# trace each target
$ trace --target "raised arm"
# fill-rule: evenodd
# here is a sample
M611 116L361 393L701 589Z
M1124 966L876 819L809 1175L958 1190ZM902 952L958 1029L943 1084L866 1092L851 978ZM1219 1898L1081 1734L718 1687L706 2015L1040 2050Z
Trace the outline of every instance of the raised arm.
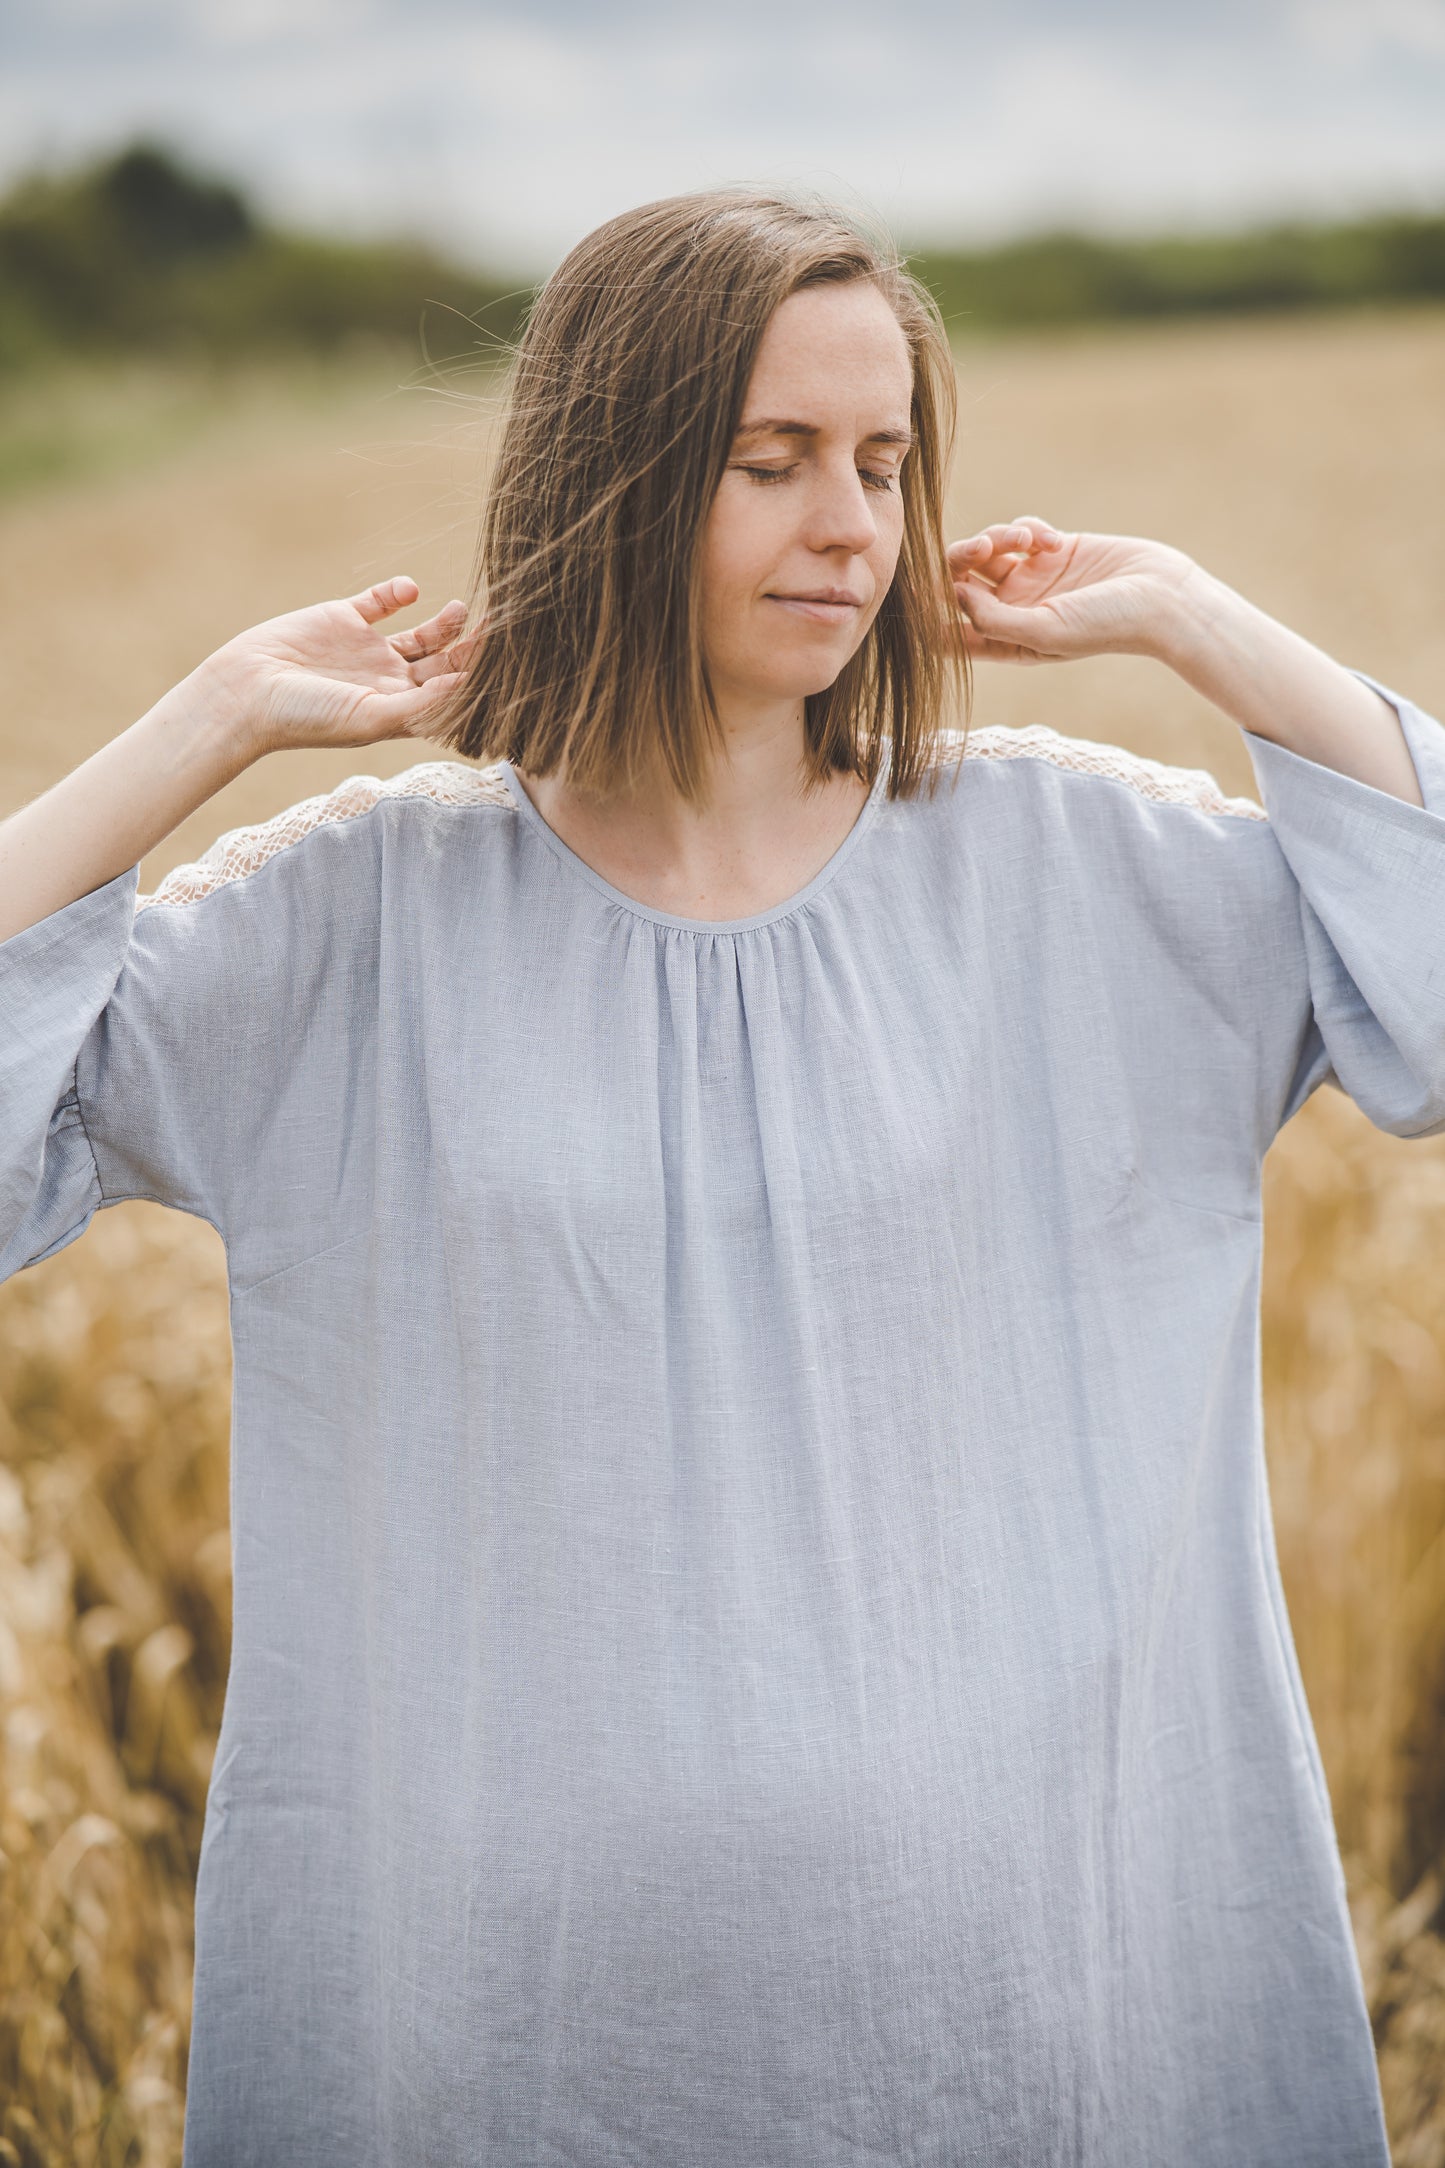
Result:
M1037 518L993 526L951 546L949 555L971 655L988 660L1042 663L1110 652L1146 655L1167 664L1247 732L1420 808L1424 803L1408 744L1395 710L1353 672L1262 611L1177 549L1142 538L1064 533Z
M202 804L265 753L290 747L357 746L405 736L423 737L440 703L462 675L464 604L453 600L424 626L388 637L378 627L417 598L416 582L399 575L349 599L329 601L277 617L236 636L204 661L140 719L49 790L0 824L0 942L108 883L132 866Z
M972 654L1029 663L1112 651L1149 655L1173 667L1242 727L1268 826L1294 889L1267 883L1284 908L1257 917L1228 980L1247 999L1231 1031L1237 1043L1262 1048L1295 1015L1302 964L1311 1020L1290 1054L1292 1074L1284 1091L1276 1058L1261 1061L1259 1123L1265 1141L1323 1080L1337 1081L1377 1126L1404 1137L1445 1131L1445 728L1413 703L1334 661L1165 545L1130 538L1064 534L1033 519L988 529L952 547L950 559ZM1214 954L1214 883L1227 884L1234 859L1215 853L1206 890L1189 890L1189 868L1166 854L1159 860L1160 893L1198 900L1200 966ZM1192 909L1176 936L1177 953L1190 953ZM1227 982L1216 1000L1222 1016L1236 997ZM1211 1076L1213 1060L1201 1053L1196 1073ZM1269 874L1268 856L1249 860Z

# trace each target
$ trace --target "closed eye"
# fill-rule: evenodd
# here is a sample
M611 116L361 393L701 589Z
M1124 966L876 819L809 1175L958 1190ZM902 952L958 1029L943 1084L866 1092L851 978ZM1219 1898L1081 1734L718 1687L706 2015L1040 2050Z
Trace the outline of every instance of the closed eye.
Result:
M737 462L736 468L762 484L785 482L797 471L798 462L782 466L763 466ZM893 488L899 478L895 471L873 470L859 467L858 472L866 487L887 492Z

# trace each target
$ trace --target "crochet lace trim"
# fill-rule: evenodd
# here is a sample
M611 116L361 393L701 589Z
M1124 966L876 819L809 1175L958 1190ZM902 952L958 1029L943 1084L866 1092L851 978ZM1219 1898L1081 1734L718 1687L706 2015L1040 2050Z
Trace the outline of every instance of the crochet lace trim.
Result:
M251 875L279 852L295 844L318 827L358 819L386 798L423 797L447 806L467 806L484 803L513 804L499 766L478 770L445 761L420 764L387 781L366 775L351 776L332 791L303 800L263 823L237 828L220 836L197 861L174 868L153 892L138 896L136 910L159 904L176 905L197 901L223 886Z
M349 778L332 791L305 799L263 823L238 828L221 835L197 861L174 868L153 892L138 896L136 908L193 903L228 883L244 878L320 826L358 819L386 798L422 797L443 805L514 804L498 764L479 770L446 761L420 764L387 781L363 774ZM1187 806L1205 812L1265 821L1266 810L1250 798L1226 796L1208 771L1168 765L1098 742L1067 737L1036 723L1016 730L993 725L968 732L966 759L1040 759L1062 769L1112 778L1150 801ZM956 751L957 733L947 734L946 750Z
M1226 796L1209 771L1171 765L1128 752L1120 747L1065 736L1046 726L1034 724L1015 729L992 725L968 732L965 758L1005 759L1038 758L1065 770L1103 776L1122 783L1153 802L1188 806L1198 811L1263 821L1269 818L1264 808L1251 798Z

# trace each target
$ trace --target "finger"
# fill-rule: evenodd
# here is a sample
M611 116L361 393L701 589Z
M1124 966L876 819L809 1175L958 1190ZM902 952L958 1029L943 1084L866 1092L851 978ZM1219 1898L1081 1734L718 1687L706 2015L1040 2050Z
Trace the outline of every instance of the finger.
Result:
M442 673L461 675L470 668L482 643L480 632L455 642L438 654L426 657L412 665L410 673L414 683L424 683Z
M463 682L465 672L435 674L427 683L392 694L371 696L364 708L366 723L377 740L411 735L425 736L427 721L440 709L447 695Z
M1033 529L1025 523L1012 521L993 523L950 547L949 555L953 555L955 551L971 554L986 555L990 553L1033 546Z
M987 639L976 633L968 638L967 645L970 662L980 661L1019 664L1039 664L1062 659L1013 642Z
M373 624L415 601L420 591L416 582L407 576L396 576L347 599L368 624Z
M1024 606L1004 603L986 578L971 576L955 586L955 595L966 621L976 624L980 630L1005 629L1009 621L1025 619L1037 615L1036 611Z
M1052 523L1036 515L1019 515L1012 524L1019 527L1026 527L1032 532L1035 547L1046 548L1057 546L1063 543L1066 535Z
M956 578L969 576L996 584L1001 582L1017 565L1025 560L1023 552L1013 552L986 534L958 547L957 555L950 554L950 569Z
M1042 655L1058 652L1057 629L1053 614L1040 606L1022 606L1007 604L986 583L971 578L954 589L965 623L987 640L1017 645Z
M421 737L429 735L432 722L444 712L450 695L466 682L466 674L463 670L436 674L416 690L414 706L406 727L406 734Z
M969 661L1011 659L1015 650L1011 645L990 641L976 628L963 621L955 620L940 626L939 639L943 653L951 660L956 658L960 642Z
M416 660L433 653L456 635L466 618L466 604L454 599L424 624L390 636L390 644L405 660Z
M1053 549L1062 545L1063 535L1045 521L1019 520L1006 523L998 523L950 545L947 554L950 565L982 570L999 557Z
M986 535L977 535L948 544L946 557L951 573L960 578L966 571L978 569L990 559L992 554L992 543Z
M955 611L947 611L939 629L940 642L945 653L954 657L960 640L970 662L977 661L1038 662L1055 659L1015 640L992 637L978 624L971 621L963 606L963 598L967 590L956 590L958 605Z

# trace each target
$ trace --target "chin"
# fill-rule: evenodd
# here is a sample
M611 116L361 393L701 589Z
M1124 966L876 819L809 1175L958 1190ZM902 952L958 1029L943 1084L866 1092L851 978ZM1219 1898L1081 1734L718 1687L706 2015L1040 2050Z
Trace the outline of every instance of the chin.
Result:
M752 688L749 702L766 707L777 707L802 701L827 691L837 680L844 665L827 672L802 673L784 680L771 680Z
M851 655L838 662L831 668L813 673L798 685L796 697L812 697L827 691L834 685L852 659Z
M800 658L796 666L772 681L771 696L781 699L799 699L816 696L828 690L834 685L857 651L851 648L847 653L830 657Z
M830 652L821 649L781 656L775 650L766 657L771 667L766 676L755 676L752 671L719 672L749 704L771 705L811 698L831 688L862 646L861 641L845 648L836 647ZM756 667L756 653L752 659Z

